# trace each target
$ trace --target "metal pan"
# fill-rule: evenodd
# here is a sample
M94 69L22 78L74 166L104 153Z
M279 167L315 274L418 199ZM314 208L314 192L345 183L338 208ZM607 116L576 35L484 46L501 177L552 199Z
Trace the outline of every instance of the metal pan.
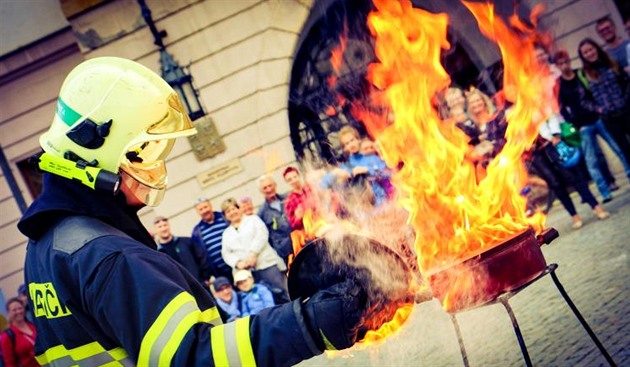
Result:
M546 262L540 247L558 237L558 232L551 227L537 237L533 229L529 229L504 242L471 258L449 267L425 275L431 287L434 297L439 298L447 312L457 312L483 305L494 300L502 293L516 289L540 275L546 269Z
M288 286L291 299L310 297L319 290L324 289L348 279L352 279L365 290L368 296L368 311L363 332L370 330L376 330L385 322L392 320L397 309L404 305L413 303L413 295L411 282L412 276L409 267L397 253L379 242L362 236L346 234L312 240L297 255L290 269L288 277Z

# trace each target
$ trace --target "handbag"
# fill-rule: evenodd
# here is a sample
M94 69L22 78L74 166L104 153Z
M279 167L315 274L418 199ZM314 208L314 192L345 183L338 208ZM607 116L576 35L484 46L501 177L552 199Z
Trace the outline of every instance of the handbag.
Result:
M570 146L579 148L581 145L581 137L578 129L576 129L574 125L570 123L565 121L565 122L560 123L560 132L561 138L564 142Z
M581 149L575 147L568 144L562 140L561 140L555 145L555 149L558 155L558 163L564 168L571 168L576 166L580 161L582 155L581 153Z

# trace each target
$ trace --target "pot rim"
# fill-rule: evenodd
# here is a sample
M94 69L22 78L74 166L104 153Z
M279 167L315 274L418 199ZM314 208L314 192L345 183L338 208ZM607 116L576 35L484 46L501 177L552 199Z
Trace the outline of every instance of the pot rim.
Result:
M521 243L527 238L532 238L533 243L537 246L539 245L536 239L536 235L533 227L529 226L514 236L492 247L479 251L475 254L465 259L458 261L453 261L447 265L442 266L438 268L427 269L422 271L428 278L435 274L452 269L458 266L473 266L477 263L481 262L496 255L496 254L504 251L508 248Z

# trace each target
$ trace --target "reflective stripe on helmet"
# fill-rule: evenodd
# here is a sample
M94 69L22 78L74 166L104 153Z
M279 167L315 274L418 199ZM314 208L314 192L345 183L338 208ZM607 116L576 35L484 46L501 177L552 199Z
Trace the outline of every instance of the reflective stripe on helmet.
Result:
M79 365L88 367L95 366L101 366L106 364L109 366L134 366L134 362L129 359L126 351L122 348L118 347L110 350L106 350L97 342L93 342L88 344L68 350L62 344L48 349L42 355L36 356L36 359L41 366L62 367Z
M245 367L256 366L256 363L251 342L249 329L250 317L245 317L224 325L218 326L211 329L211 341L213 358L216 366L221 367L243 366Z
M69 106L59 97L57 103L57 108L56 113L59 117L66 125L71 126L75 124L82 116L77 112Z
M216 306L202 312L199 309L193 296L186 292L182 292L170 301L162 311L151 326L142 340L138 361L138 366L168 366L188 331L196 324L200 322L215 322L219 315Z

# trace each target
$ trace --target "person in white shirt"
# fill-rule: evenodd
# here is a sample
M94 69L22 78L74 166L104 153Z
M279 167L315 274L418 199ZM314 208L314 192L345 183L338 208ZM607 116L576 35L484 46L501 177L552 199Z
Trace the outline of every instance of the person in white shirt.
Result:
M263 221L257 215L243 215L236 200L231 197L222 203L221 208L226 219L231 224L222 234L222 256L227 265L232 267L234 275L238 270L246 269L252 271L255 281L269 286L279 302L288 302L287 278L284 273L286 267L283 261L269 243L269 232Z

